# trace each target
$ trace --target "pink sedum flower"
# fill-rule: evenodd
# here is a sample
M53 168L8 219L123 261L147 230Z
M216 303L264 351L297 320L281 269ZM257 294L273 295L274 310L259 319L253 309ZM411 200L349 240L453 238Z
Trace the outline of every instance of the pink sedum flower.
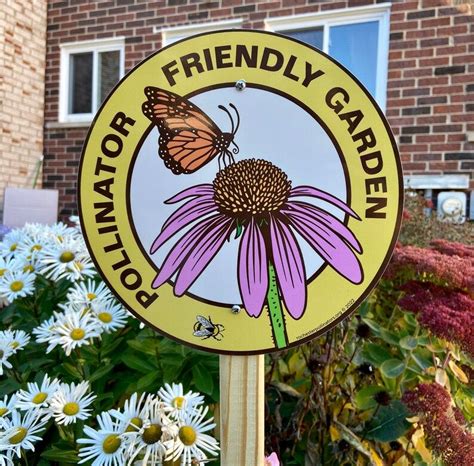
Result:
M265 466L280 466L280 461L275 452L274 452L269 455L269 456L265 458Z

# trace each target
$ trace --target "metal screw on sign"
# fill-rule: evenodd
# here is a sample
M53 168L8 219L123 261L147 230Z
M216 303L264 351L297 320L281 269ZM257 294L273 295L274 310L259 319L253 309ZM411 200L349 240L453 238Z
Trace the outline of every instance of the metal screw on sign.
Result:
M241 311L241 307L238 305L233 305L231 309L231 311L233 314L237 314Z
M235 86L238 91L243 91L246 87L246 81L242 79L241 79L236 82Z

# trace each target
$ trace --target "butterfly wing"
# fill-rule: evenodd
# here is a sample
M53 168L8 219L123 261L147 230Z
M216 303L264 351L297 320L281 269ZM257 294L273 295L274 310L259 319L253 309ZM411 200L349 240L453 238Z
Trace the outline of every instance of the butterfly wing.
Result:
M171 92L155 87L147 87L144 92L148 100L142 106L142 111L158 128L160 133L159 146L159 155L164 161L166 166L176 174L187 173L192 173L214 158L220 152L218 143L222 138L222 133L215 123L198 107L185 98Z

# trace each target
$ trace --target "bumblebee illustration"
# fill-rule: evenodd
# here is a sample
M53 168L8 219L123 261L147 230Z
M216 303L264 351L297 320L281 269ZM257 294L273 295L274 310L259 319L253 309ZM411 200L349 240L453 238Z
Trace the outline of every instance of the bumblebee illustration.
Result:
M222 333L225 329L223 325L213 323L210 316L206 319L204 316L198 315L196 317L197 321L194 325L194 330L193 335L197 337L202 337L201 339L203 340L211 338L211 337L218 341L222 340L223 336Z

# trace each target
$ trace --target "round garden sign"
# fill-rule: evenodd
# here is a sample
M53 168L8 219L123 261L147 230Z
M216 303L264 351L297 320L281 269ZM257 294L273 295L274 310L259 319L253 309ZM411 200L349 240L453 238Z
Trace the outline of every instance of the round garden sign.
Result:
M399 158L390 128L373 98L349 72L325 54L301 42L272 33L231 30L195 36L166 47L146 59L123 78L103 104L94 121L85 144L80 169L80 209L84 233L93 259L106 282L132 313L148 325L180 342L210 351L233 354L258 354L297 345L328 330L356 308L376 284L389 260L399 230L403 188Z

